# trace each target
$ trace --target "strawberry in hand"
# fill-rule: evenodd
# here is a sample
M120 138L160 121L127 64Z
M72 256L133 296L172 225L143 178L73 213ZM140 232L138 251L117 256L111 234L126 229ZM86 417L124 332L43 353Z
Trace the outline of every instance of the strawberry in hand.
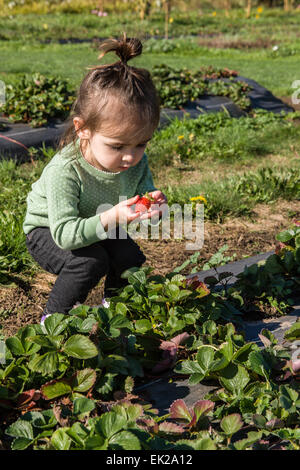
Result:
M151 205L155 202L155 199L148 194L150 193L145 193L145 195L141 196L140 196L135 205L135 212L146 212L150 209Z
M159 190L154 191L145 193L144 195L140 197L135 205L135 212L140 214L140 220L145 220L151 218L151 221L158 219L159 220L167 211L166 204L167 206L167 199L165 195Z

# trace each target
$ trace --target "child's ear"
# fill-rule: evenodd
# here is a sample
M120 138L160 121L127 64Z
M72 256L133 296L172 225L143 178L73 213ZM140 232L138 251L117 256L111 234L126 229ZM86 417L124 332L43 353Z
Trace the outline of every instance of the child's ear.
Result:
M73 119L73 123L77 134L80 139L90 139L91 135L90 130L86 128L82 127L84 123L82 119L78 117L74 117Z

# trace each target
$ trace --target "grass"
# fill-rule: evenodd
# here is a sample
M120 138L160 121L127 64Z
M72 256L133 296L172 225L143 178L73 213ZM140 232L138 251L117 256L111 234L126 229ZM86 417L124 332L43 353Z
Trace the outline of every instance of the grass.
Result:
M69 11L60 11L33 13L22 14L20 9L16 12L2 9L0 16L0 39L10 40L19 34L27 41L55 40L66 38L91 38L97 36L106 37L110 35L119 35L125 26L129 35L140 35L145 38L154 35L164 36L164 13L158 10L141 22L136 12L124 11L117 13L110 11L108 16L100 18L90 13L91 7L81 9L80 14ZM210 35L215 34L233 34L242 38L265 37L285 42L297 37L300 13L296 10L285 12L281 9L265 9L258 19L254 9L251 18L247 19L243 9L232 9L228 18L223 10L218 9L216 16L212 16L212 9L204 8L201 15L198 10L185 12L173 8L171 15L173 22L169 26L169 37L192 34Z
M254 9L252 18L246 19L242 9L230 11L230 17L226 18L220 9L214 18L211 10L205 10L201 16L198 11L183 12L172 10L173 23L169 25L170 36L183 36L172 41L160 41L148 48L149 52L144 52L142 56L133 60L130 64L151 69L154 65L164 63L176 67L187 67L193 70L204 64L235 69L242 75L256 80L279 96L287 96L293 94L292 83L299 78L299 67L300 41L298 29L300 14L298 10L288 13L278 9L265 9L257 20ZM97 52L91 43L61 44L57 40L74 38L85 40L100 37L118 36L125 30L129 36L137 36L145 40L153 35L164 35L164 15L156 12L146 21L137 20L137 15L129 12L115 13L110 12L108 16L100 18L90 13L90 5L84 8L84 1L80 14L55 12L44 14L14 14L14 9L7 15L0 16L0 53L1 63L0 78L6 82L14 82L19 74L38 72L57 75L63 78L68 78L73 86L77 87L86 71L86 67L97 64ZM222 47L222 43L239 43L244 40L259 45L260 40L269 41L269 46L246 49ZM115 61L117 56L110 54L103 59L103 63ZM271 51L274 43L280 47L277 51ZM216 40L220 47L209 47ZM164 49L169 52L161 53Z
M214 49L200 48L190 51L187 45L187 49L176 50L171 53L145 53L139 58L132 60L131 64L138 67L144 67L150 70L156 65L163 63L178 68L186 67L192 70L196 70L203 65L211 65L222 68L226 67L236 70L243 76L254 79L278 96L287 96L293 93L292 83L299 78L299 53L293 56L272 58L263 50L246 52L242 50L228 49ZM38 72L52 75L55 69L55 75L70 80L71 86L78 87L89 66L99 64L97 57L98 53L89 43L77 44L28 44L18 41L0 42L1 69L0 78L6 83L13 83L21 73L33 73ZM100 63L110 63L116 61L116 55L108 54Z
M183 205L189 203L190 197L195 197L201 195L205 197L206 201L204 214L206 219L215 221L222 223L226 217L230 217L251 216L252 210L257 203L272 203L279 199L292 200L300 200L300 179L299 175L300 165L295 160L293 168L271 167L267 166L256 171L248 172L241 175L233 175L221 180L211 179L203 180L201 184L174 186L169 185L163 189L168 198L168 204L172 205L174 203Z
M22 226L24 220L26 209L26 199L27 195L31 189L31 185L39 178L45 165L51 158L56 151L44 148L43 154L45 160L37 160L35 167L27 163L19 165L12 159L4 159L0 161L0 231L0 258L1 262L0 275L0 283L5 277L5 273L22 272L29 273L39 268L28 252L25 242L25 238Z
M201 170L202 166L206 166L215 162L221 163L245 165L253 160L262 159L275 152L285 155L290 154L291 148L297 152L300 148L299 144L300 130L293 122L286 117L258 110L255 117L245 117L238 119L232 118L225 113L204 114L195 119L186 119L182 121L175 119L171 121L170 125L155 134L149 146L148 155L153 168L157 170L163 166L174 165L185 167L191 166Z

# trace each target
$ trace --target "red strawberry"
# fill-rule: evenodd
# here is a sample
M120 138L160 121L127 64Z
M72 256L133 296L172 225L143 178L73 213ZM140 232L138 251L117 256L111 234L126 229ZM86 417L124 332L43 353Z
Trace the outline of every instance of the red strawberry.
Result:
M145 194L146 195L140 196L135 205L135 212L147 212L155 200L147 193Z
M276 244L275 253L275 254L279 256L284 253L284 248L285 250L286 246L284 243L280 242Z

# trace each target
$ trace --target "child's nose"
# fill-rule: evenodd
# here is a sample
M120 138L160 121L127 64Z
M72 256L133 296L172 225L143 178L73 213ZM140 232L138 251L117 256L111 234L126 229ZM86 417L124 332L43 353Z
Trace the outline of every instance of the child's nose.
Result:
M134 150L130 151L126 151L123 155L123 161L129 164L133 162L135 159L136 155Z

